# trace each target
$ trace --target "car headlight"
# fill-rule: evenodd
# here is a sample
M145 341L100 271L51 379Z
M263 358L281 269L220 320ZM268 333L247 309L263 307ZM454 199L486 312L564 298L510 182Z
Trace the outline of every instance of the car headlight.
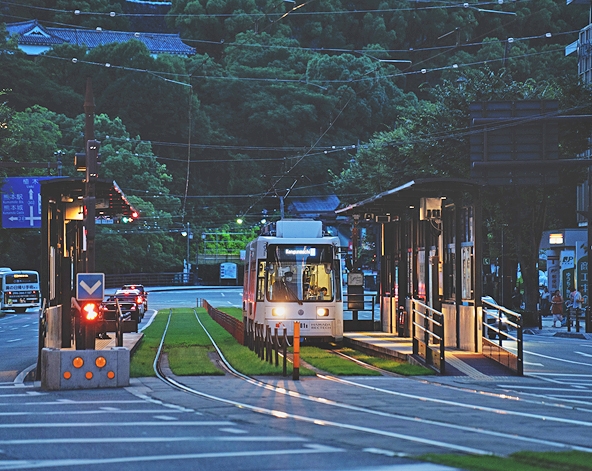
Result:
M317 316L322 317L327 317L329 314L329 309L327 308L317 308Z
M272 315L276 317L285 317L286 311L284 307L276 307L272 309Z

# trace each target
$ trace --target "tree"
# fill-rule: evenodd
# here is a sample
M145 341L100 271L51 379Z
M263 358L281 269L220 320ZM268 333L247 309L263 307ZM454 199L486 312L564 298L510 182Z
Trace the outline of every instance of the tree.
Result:
M592 104L592 91L574 83L553 81L538 82L531 80L522 83L515 81L503 70L498 73L484 71L471 73L465 87L461 89L452 81L432 88L433 101L421 103L415 113L409 113L399 120L395 130L377 134L368 145L358 152L353 162L338 175L333 175L333 185L342 194L356 185L368 196L397 186L416 177L431 175L458 177L468 177L470 152L468 138L469 121L468 104L474 101L532 99L558 99L564 109L572 110L577 100L579 112L584 113ZM538 251L543 230L547 227L546 216L551 206L565 200L557 197L556 187L523 187L509 186L488 188L483 193L485 227L493 230L493 237L486 238L499 248L500 228L505 227L505 254L520 264L525 283L526 311L535 312L538 299ZM571 136L564 136L561 142L563 147L562 157L574 158L573 152L581 152L586 148L585 133L581 126L571 126ZM583 181L584 176L574 176L574 172L567 170L560 175L564 185L570 185L575 194L575 182ZM499 249L486 247L493 255Z

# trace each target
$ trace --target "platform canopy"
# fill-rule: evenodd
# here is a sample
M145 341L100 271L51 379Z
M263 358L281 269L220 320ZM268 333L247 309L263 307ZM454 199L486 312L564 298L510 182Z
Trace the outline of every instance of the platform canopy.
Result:
M410 207L418 207L421 198L443 198L465 192L474 192L482 185L472 180L453 178L418 178L395 188L383 192L364 200L335 211L337 215L349 216L357 214L364 216L364 219L374 219L378 222L388 222L380 220L384 217L392 220L398 216L407 212Z
M96 209L96 216L106 218L114 218L123 216L136 217L138 212L129 202L124 194L115 181L103 179L97 179L95 185ZM85 191L85 184L84 180L77 178L64 177L41 181L41 189L43 197L49 199L54 199L61 203L73 203L79 201L82 203Z

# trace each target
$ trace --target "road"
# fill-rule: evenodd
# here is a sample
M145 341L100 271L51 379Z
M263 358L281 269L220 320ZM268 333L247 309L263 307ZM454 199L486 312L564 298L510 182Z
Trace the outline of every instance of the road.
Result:
M10 315L0 319L0 469L97 469L115 465L120 470L200 469L273 470L413 470L409 457L424 453L494 453L503 455L520 450L592 450L592 412L589 407L592 396L592 340L554 337L549 334L526 335L525 378L508 376L479 379L467 377L405 377L303 378L298 382L282 378L263 378L255 383L232 377L175 377L186 390L171 387L157 378L135 378L128 388L49 392L40 390L37 383L14 381L18 373L36 361L37 313ZM153 290L149 296L149 312L142 324L146 324L152 310L170 307L195 306L198 298L205 298L213 305L241 306L241 288L207 289L168 292Z

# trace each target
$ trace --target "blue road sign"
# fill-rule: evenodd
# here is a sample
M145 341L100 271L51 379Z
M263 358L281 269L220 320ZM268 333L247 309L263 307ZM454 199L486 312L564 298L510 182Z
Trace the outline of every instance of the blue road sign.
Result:
M104 277L104 273L78 273L76 281L76 299L79 301L102 301L104 297L104 288L105 284Z
M40 228L42 209L39 181L57 177L10 177L5 179L4 185L2 187L2 228Z

